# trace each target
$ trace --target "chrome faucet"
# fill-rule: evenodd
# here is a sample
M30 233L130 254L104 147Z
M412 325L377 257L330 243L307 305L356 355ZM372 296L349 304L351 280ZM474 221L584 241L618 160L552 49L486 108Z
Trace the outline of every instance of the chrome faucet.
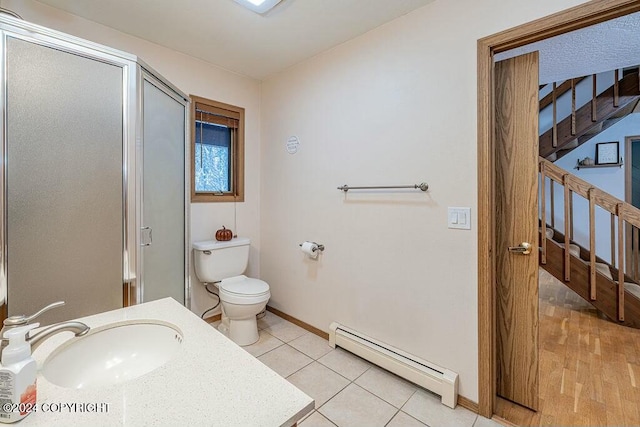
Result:
M74 332L75 336L82 336L88 333L91 328L82 322L70 321L52 325L45 329L26 339L31 345L32 352L46 339L55 334L66 331ZM4 338L4 333L8 330L28 324L33 320L42 314L50 310L64 305L65 301L58 301L47 306L30 316L23 315L11 316L3 321L3 327L0 331L0 354L8 344L8 340Z
M66 331L70 331L74 333L76 337L85 336L91 328L82 322L70 321L55 324L27 338L26 341L30 343L32 352L46 339L58 333Z

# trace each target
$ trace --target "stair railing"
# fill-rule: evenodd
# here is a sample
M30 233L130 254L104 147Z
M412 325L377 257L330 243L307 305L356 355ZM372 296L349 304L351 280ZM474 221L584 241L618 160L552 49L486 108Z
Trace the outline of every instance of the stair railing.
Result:
M603 129L603 125L615 123L609 119L622 117L633 111L640 95L640 87L638 81L640 73L630 68L621 73L619 69L611 70L612 85L607 88L598 88L598 84L608 81L608 77L604 80L599 79L597 75L583 76L549 84L551 91L542 98L539 103L541 112L547 107L551 107L544 113L550 120L551 127L540 135L540 155L554 162L572 149L582 144ZM565 99L561 104L566 105L565 93L570 99L570 111L564 110L559 113L558 106L561 98ZM585 79L589 79L581 85L581 100L579 106L576 102L578 85ZM591 81L591 100L585 103L584 96Z
M563 188L564 198L563 208L564 226L564 256L563 265L565 282L571 280L571 258L570 245L574 238L573 221L573 195L577 194L588 201L589 216L589 274L588 293L592 301L597 300L596 285L596 206L610 213L611 221L611 264L615 268L617 256L617 315L619 321L624 321L625 278L629 277L636 280L640 274L638 266L640 262L640 252L638 248L640 241L638 229L640 229L640 210L583 180L540 156L539 161L540 182L541 250L541 264L547 264L547 239L546 232L548 220L546 205L546 194L547 178L551 182L550 195L553 202L554 187L558 185ZM625 244L625 229L630 230L632 245L631 253L627 254ZM552 202L550 213L551 225L555 222L555 207ZM625 264L629 264L625 272Z

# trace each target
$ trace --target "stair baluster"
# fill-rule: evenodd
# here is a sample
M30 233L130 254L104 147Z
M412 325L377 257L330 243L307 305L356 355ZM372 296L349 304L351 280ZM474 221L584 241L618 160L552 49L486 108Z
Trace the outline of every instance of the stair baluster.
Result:
M615 215L612 211L611 214L611 266L615 268L616 266L616 259L615 244L615 240L613 236L615 236L616 220Z
M624 203L617 203L618 225L618 283L617 287L618 291L618 321L624 321L625 314L624 299L624 285L625 281L624 272L624 218L623 220L624 212Z
M573 190L572 192L571 187L570 185L569 195L570 193L569 202L569 216L570 220L569 222L570 226L569 231L570 229L569 237L570 241L574 241L574 224L573 205L574 199L573 194ZM570 174L569 179L570 179L574 176Z
M595 205L594 193L595 189L593 187L588 190L589 208L589 221L590 249L589 247L590 255L590 290L589 294L592 301L597 300L596 289L597 289L596 282L597 278L596 273L596 246L595 209L596 203Z
M555 228L555 206L554 185L554 180L550 178L550 217L551 215L550 222L551 228Z
M638 231L638 227L631 226L632 231L631 244L631 269L633 277L633 280L638 281L639 274L638 273L638 263L640 260L638 249L638 238L640 237Z
M596 122L597 120L597 115L596 111L597 107L597 78L596 74L593 74L592 79L592 91L591 112L591 118L592 122Z
M570 263L570 220L571 216L570 207L570 201L571 195L568 183L569 175L568 173L563 175L564 197L564 237L565 235L564 244L564 280L568 282L570 279L570 270L571 272Z
M576 84L575 79L571 79L571 94L572 100L571 105L572 103L571 116L571 135L574 136L576 135Z
M545 170L546 166L545 163L539 163L541 179L540 181L541 207L542 224L541 225L542 229L541 234L541 248L542 246L541 263L546 265L547 259L547 255L546 216L546 177Z
M557 85L554 81L552 89L552 103L553 109L552 113L553 117L552 133L552 147L557 147L558 140L557 121Z
M619 105L619 71L617 68L614 72L614 90L613 105L616 109Z

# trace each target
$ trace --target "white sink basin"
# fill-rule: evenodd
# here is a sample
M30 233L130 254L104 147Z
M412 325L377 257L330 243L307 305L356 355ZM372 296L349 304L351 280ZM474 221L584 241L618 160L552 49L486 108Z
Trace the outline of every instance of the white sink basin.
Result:
M44 361L42 373L49 382L65 388L84 389L121 383L139 377L160 367L175 357L181 348L182 334L177 327L165 322L150 320L112 324L91 330L86 336L72 339L59 347Z

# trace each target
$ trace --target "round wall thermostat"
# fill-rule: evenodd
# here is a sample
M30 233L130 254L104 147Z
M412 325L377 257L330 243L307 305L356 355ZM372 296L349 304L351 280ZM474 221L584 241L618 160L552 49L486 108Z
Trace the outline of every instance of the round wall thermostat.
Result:
M291 154L295 154L298 150L298 147L300 143L299 138L296 136L293 136L289 137L286 144L286 148L287 152Z

